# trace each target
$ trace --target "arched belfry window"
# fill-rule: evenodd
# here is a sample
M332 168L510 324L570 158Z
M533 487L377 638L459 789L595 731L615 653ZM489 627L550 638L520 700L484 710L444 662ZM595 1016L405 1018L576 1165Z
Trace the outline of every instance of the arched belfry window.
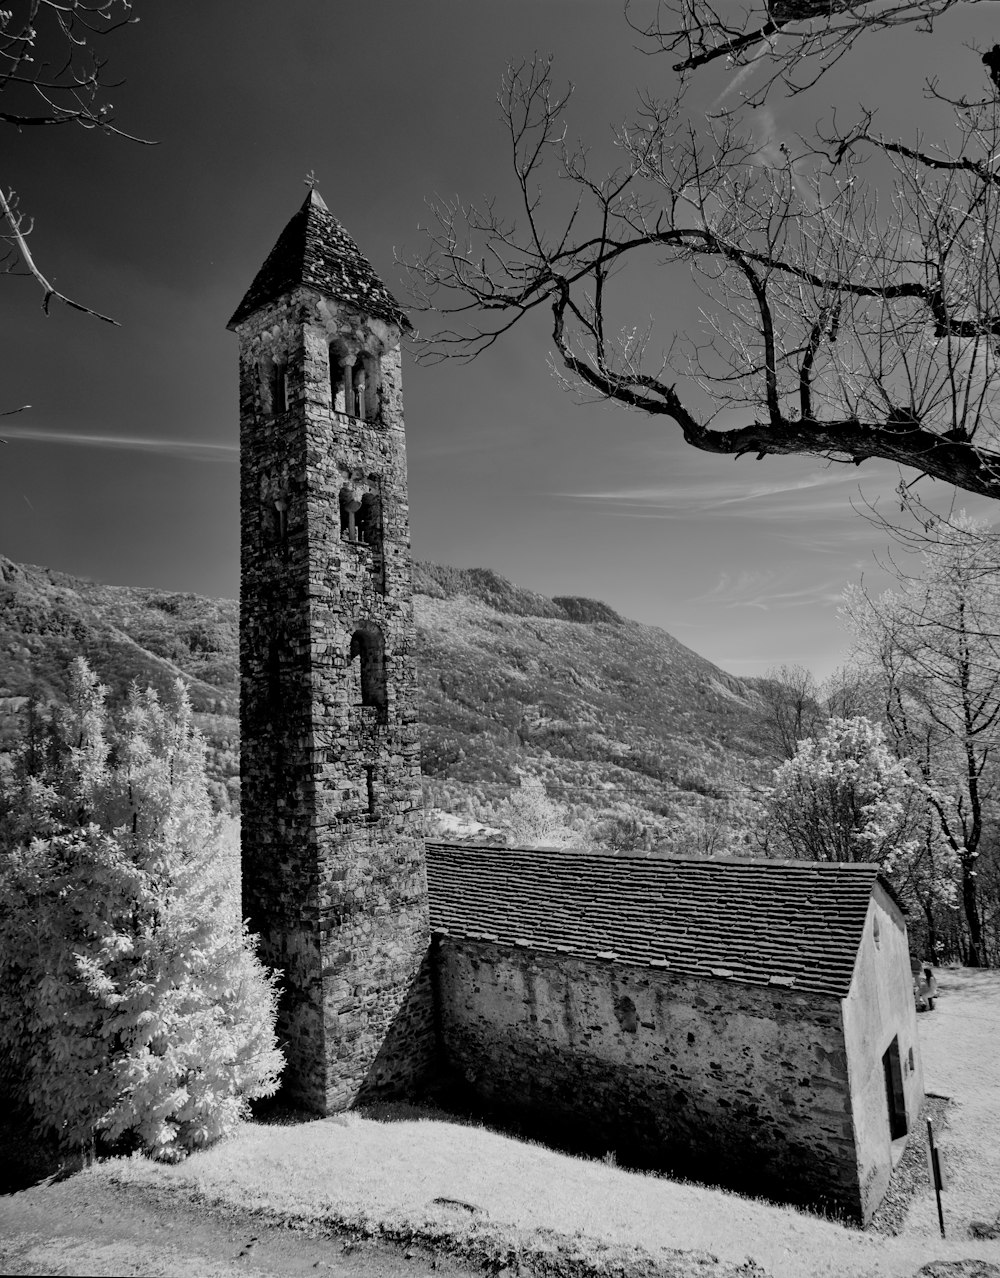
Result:
M330 404L333 411L343 412L359 420L374 421L378 415L379 360L376 356L366 352L348 352L337 339L328 347L330 390Z
M376 549L381 546L381 505L377 494L344 486L340 494L340 523L342 540L357 544L369 546Z
M377 722L387 723L387 702L384 639L380 630L372 625L365 625L358 628L352 635L349 654L352 665L356 659L359 663L360 702L362 706L372 707L376 712Z

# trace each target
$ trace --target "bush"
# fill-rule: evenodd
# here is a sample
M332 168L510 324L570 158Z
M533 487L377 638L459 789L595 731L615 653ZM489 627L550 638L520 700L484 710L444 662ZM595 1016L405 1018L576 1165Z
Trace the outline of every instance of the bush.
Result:
M152 691L133 688L118 722L109 719L103 689L82 659L75 663L69 707L43 725L35 711L0 794L0 1058L5 1058L13 1099L27 1104L38 1128L72 1149L98 1142L109 1147L138 1147L159 1158L176 1158L225 1134L245 1114L249 1100L275 1091L282 1060L274 1039L275 979L262 968L240 917L232 822L212 816L201 739L192 725L190 705L180 683L169 708Z

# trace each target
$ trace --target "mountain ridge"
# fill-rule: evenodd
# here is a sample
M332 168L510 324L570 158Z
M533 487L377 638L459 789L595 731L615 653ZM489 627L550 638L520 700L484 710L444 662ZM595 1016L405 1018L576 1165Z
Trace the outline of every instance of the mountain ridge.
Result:
M466 569L417 561L414 565L417 677L425 788L434 806L455 807L473 795L488 798L509 792L523 775L536 776L565 802L595 809L635 805L644 815L662 817L725 794L724 775L733 764L756 768L769 759L753 683L725 672L661 629L624 618L607 604L581 596L545 596L518 586L489 568ZM9 747L16 734L19 713L32 690L44 700L64 701L70 662L82 653L118 697L133 679L165 692L178 676L184 677L208 750L218 803L235 805L238 793L238 611L236 601L144 587L112 586L0 557L0 748Z

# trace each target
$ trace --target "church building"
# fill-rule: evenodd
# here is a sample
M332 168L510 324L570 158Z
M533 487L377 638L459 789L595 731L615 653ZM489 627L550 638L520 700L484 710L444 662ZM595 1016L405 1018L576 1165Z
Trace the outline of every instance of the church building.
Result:
M874 866L615 856L609 853L456 847L423 841L400 341L410 321L315 189L311 189L255 277L229 324L239 339L241 491L240 639L244 914L261 940L261 958L283 974L278 1032L286 1055L285 1094L316 1113L330 1114L376 1098L416 1095L433 1083L459 1100L637 1165L659 1167L786 1200L819 1204L866 1222L882 1197L923 1095L904 915L890 887Z

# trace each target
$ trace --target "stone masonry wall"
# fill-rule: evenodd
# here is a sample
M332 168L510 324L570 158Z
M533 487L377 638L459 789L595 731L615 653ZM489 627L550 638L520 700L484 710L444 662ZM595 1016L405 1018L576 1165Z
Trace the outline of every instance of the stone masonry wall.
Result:
M715 979L684 979L666 972L446 937L436 938L443 1059L457 1082L470 1088L480 1104L530 1118L539 1136L567 1138L598 1153L614 1149L622 1160L665 1168L784 1200L820 1204L858 1218L860 1203L846 1059L838 1000Z
M427 954L428 934L413 660L413 621L398 330L303 287L251 314L240 326L241 408L241 695L244 909L262 938L263 959L286 973L279 1025L289 1062L285 1085L294 1098L323 1113L341 1109L366 1096L413 1087L431 1065L434 1036ZM370 378L368 421L340 410L330 371L330 347L347 364L363 353ZM376 516L363 545L342 529L342 504L367 499Z

